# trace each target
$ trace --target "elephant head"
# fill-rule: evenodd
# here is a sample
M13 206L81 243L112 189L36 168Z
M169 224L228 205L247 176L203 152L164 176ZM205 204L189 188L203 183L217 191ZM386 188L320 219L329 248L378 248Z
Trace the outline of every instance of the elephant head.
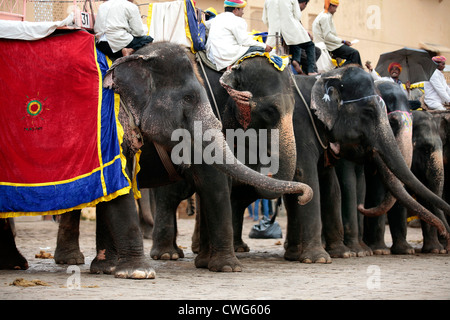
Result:
M438 231L449 240L450 236L443 223L409 196L402 183L412 191L444 211L450 214L450 206L428 189L413 175L397 145L393 132L390 126L384 101L378 94L371 76L362 69L356 66L350 66L331 71L322 75L312 88L311 108L320 120L325 124L330 141L336 144L342 145L341 150L356 150L348 146L360 145L365 155L373 159L377 165L384 184L402 205L417 213L420 218L436 226ZM355 155L349 154L341 154L344 158L352 159ZM386 168L394 174L396 178L387 173Z
M200 81L193 63L189 58L184 48L172 43L161 42L151 44L139 50L135 54L116 60L105 76L103 86L112 88L120 95L128 112L119 112L119 119L124 128L125 133L124 144L128 150L134 149L133 130L138 129L142 135L144 143L155 142L164 147L169 153L180 146L180 137L174 139L174 132L188 133L183 137L189 139L188 146L193 152L193 159L198 155L194 152L200 151L200 157L206 148L216 151L216 156L220 154L220 159L211 163L227 174L240 181L262 188L278 192L295 193L300 193L299 201L307 203L312 196L312 191L309 186L270 178L250 169L237 160L229 148L222 133L222 124L213 113L205 90ZM182 164L187 166L191 163L186 162Z
M411 167L413 152L412 134L413 128L412 117L407 97L399 85L389 81L385 81L376 81L375 84L377 90L385 102L386 104L388 114L389 122L400 150L408 166ZM365 215L373 217L387 213L395 203L396 199L390 192L386 192L384 198L380 204L373 208L366 209L363 204L358 205L358 210ZM386 174L393 174L386 168L385 168Z
M296 155L296 147L292 120L295 101L292 89L292 80L287 69L280 71L271 64L266 57L254 57L245 60L224 73L220 80L221 85L226 89L230 97L226 107L224 122L225 126L234 121L230 126L239 127L248 132L256 132L259 137L267 133L267 145L262 145L262 139L259 139L258 149L265 148L271 159L277 162L277 166L272 166L266 173L278 179L285 180L292 180L295 171ZM263 172L265 155L258 152L258 161L246 164L254 169ZM266 198L272 198L279 195L265 194L262 189L257 191ZM247 146L247 155L252 152L251 147ZM272 133L277 133L275 137Z

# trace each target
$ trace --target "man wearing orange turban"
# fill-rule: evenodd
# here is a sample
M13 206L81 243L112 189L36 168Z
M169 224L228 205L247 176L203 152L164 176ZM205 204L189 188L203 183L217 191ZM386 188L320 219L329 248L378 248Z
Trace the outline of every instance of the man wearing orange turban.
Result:
M358 64L362 66L362 64L359 52L351 47L351 42L339 38L336 31L333 20L333 16L339 5L339 0L325 0L324 9L315 19L312 26L315 43L323 42L328 50L335 56L346 60L345 65L353 63Z

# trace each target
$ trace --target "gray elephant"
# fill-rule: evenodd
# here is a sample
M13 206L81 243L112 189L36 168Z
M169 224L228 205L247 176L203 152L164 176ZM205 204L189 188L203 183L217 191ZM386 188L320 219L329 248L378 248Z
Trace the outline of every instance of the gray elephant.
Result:
M121 97L127 107L128 112L122 107L119 113L119 120L124 128L125 136L122 146L127 160L127 170L129 175L133 172L134 154L140 148L142 152L141 157L141 170L139 174L140 187L150 187L163 184L172 183L160 162L155 145L159 145L168 152L181 143L172 138L173 132L180 128L187 134L194 132L194 126L197 121L202 123L202 135L208 130L220 133L222 126L213 113L205 92L184 49L177 45L168 43L153 43L139 50L133 55L116 60L104 78L103 85L114 89ZM107 202L99 203L96 208L97 220L97 256L91 264L91 272L113 273L116 277L131 278L153 278L155 274L148 259L144 255L143 244L133 192ZM215 135L214 142L208 141L205 145L210 147L213 142L215 149L222 151L227 163L215 163L211 168L218 168L224 172L220 185L226 185L228 175L263 188L269 186L281 192L303 192L307 186L269 178L244 166L234 158L222 135ZM27 268L26 261L16 248L9 224L5 219L1 219L0 242L1 268ZM230 250L224 249L228 240L231 244L231 232L228 237L219 238L220 243L216 245L213 238L209 259L215 262L214 268L222 268L227 264ZM73 245L79 230L75 224L70 228L63 228L69 224L63 222L61 231L65 236L58 236L58 240L65 239L66 243L57 243L73 248L72 252L61 250L67 257L59 260L66 260L79 253L78 245ZM226 216L216 215L211 223L227 226L232 224ZM194 143L194 137L190 136L191 140L184 141L192 147ZM64 217L74 219L76 224L76 217L65 213ZM208 199L216 204L218 199Z
M384 230L384 214L393 206L396 200L385 188L377 173L377 166L368 159L364 165L352 164L358 168L356 175L352 169L348 170L353 165L342 159L337 166L342 189L343 208L342 212L345 232L344 236L345 242L351 246L358 256L370 255L374 251L378 254L381 250L374 240L375 229ZM413 148L412 141L413 124L407 98L397 84L389 81L375 81L377 91L385 101L390 125L406 164L410 167L412 160L412 152ZM399 213L390 215L393 225L404 226L401 231L405 233L404 241L396 237L393 248L408 248L409 246L406 241L406 215ZM364 203L377 206L368 210L364 208ZM358 205L360 211L368 215L363 220L357 209ZM384 245L384 231L380 240ZM365 241L362 240L363 228ZM366 222L364 228L362 220ZM354 177L352 182L350 177ZM357 195L355 200L355 192Z
M239 131L241 139L237 137L231 142L237 155L245 155L246 165L252 169L260 172L267 168L268 163L259 160L263 155L258 150L254 161L250 164L249 150L253 147L249 144L244 144L241 140L253 138L261 142L261 136L266 135L268 143L264 147L272 160L278 163L266 172L274 178L291 181L294 173L296 154L292 123L294 101L292 89L292 82L288 70L279 71L264 57L253 57L244 60L223 74L209 69L205 69L206 75L204 81L211 85L210 100L216 103L218 118L222 120L224 131L228 140ZM175 212L180 201L188 197L195 191L201 200L205 197L211 197L210 193L222 190L218 185L213 189L204 187L204 181L190 177L190 169L183 172L185 179L172 185L157 188L153 190L156 208L152 250L150 255L155 259L176 259L183 256L183 251L176 245L176 225ZM227 209L230 216L232 211L236 211L236 205L240 204L244 208L257 197L274 198L281 196L279 190L268 188L260 188L251 184L243 182L238 179L233 179L231 193L226 193L222 191L221 206ZM201 201L199 205L200 213L220 210L216 203L208 204ZM238 244L236 240L241 237L235 233L239 228L234 227L234 251L246 247L242 242ZM201 237L205 232L199 231L200 247L211 245ZM270 140L273 128L280 134L276 137L278 142ZM242 224L242 218L233 214L233 224ZM210 175L207 179L220 183L217 177ZM199 222L200 227L206 223L201 216ZM271 143L277 143L275 149Z
M135 127L142 136L142 141L126 141L125 146L131 158L137 142L142 152L140 158L141 168L138 174L138 180L141 187L148 188L170 184L184 175L208 191L208 196L201 198L200 206L215 208L204 214L206 241L209 246L204 246L196 261L197 267L206 267L213 271L239 271L240 267L232 249L231 218L227 204L230 176L240 181L254 185L260 188L281 192L305 193L305 198L311 197L310 188L305 185L270 178L248 168L235 159L221 132L222 126L213 113L205 92L185 51L178 46L167 43L154 43L127 57L117 60L110 69L104 80L105 86L111 86L126 102L135 125L131 126L129 117L121 110L119 117L126 133L131 137L136 137ZM123 272L119 265L136 259L137 252L131 251L120 252L118 247L136 243L142 246L134 200L131 194L126 201L122 198L97 205L97 242L99 254L91 266L91 272L115 273L116 276L139 277L142 273L134 272L137 266ZM171 151L179 147L182 142L184 147L195 149L200 145L201 152L209 148L223 155L225 161L217 161L211 165L203 162L182 163L175 167L177 179L168 174L159 156L162 152L155 147L160 146L173 156L179 154ZM64 226L73 226L73 221L66 223L66 219L75 219L75 216L68 217L64 214L60 227L57 248L55 259L59 262L69 262L75 256L75 262L79 254L77 228ZM173 139L172 132L180 132L189 137L188 141ZM214 133L214 141L201 139L207 132ZM113 209L119 212L125 211L129 214L110 214L116 202L118 207ZM122 228L133 221L132 231ZM140 250L139 262L145 261L143 254ZM196 133L200 135L200 141L193 138ZM132 255L132 259L128 259L128 255ZM193 159L198 155L193 153Z
M330 256L350 256L350 251L343 243L344 234L341 219L341 192L333 163L336 156L363 164L366 159L372 159L377 166L382 178L387 184L391 193L410 210L418 212L421 218L437 227L439 233L449 240L449 235L443 223L409 196L402 184L425 198L448 213L449 206L432 192L423 186L411 172L398 147L387 117L385 104L377 93L374 83L369 75L358 66L348 66L321 75L320 79L297 76L296 82L305 100L296 97L296 107L294 113L294 125L297 147L297 166L294 180L303 182L312 186L315 196L306 206L297 206L293 195L284 195L288 218L287 242L285 258L289 260L299 260L303 262L312 262L327 263L331 262ZM399 179L393 179L387 168ZM322 234L325 241L325 250L322 241Z

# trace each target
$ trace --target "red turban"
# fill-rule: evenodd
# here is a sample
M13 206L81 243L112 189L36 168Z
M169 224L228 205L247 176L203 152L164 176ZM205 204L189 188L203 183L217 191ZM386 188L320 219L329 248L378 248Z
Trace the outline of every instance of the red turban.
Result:
M395 62L392 62L394 63L389 64L388 68L388 72L390 72L393 67L398 67L401 73L402 69L402 67L399 63Z

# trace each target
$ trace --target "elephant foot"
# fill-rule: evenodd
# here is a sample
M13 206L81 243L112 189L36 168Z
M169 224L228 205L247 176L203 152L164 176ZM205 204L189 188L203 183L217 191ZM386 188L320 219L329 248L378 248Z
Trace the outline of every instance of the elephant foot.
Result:
M373 254L371 249L367 246L362 246L360 242L352 242L344 244L354 253L356 257L361 257L370 256Z
M85 259L83 254L80 250L79 248L74 249L70 250L62 250L57 247L54 254L54 259L56 264L61 264L76 265L83 264L85 263Z
M304 250L300 250L298 246L288 245L285 252L284 257L286 260L293 261L299 261L302 263L308 263L306 264L312 263L327 264L332 262L330 255L329 255L321 245L308 247L304 248Z
M391 247L390 250L392 254L401 255L409 254L413 254L415 253L415 249L403 239L399 241L395 241Z
M326 250L329 254L331 258L345 258L356 257L356 253L342 243L338 243L340 244L336 244L329 246L327 246Z
M139 279L155 279L155 272L151 266L149 261L144 257L125 258L119 259L116 256L108 257L104 254L106 250L99 250L96 258L92 262L90 268L90 272L96 274L113 274L116 278Z
M13 231L14 227L13 223L13 219L0 219L0 269L25 270L29 268L28 262L23 256L17 249L14 237L14 233Z
M151 266L149 261L144 257L139 258L134 258L129 260L127 259L120 259L118 264L115 269L114 275L116 278L133 279L153 279L157 276L154 270Z
M372 251L373 253L373 255L390 255L391 253L390 249L388 248L384 242L385 241L377 241L370 243L371 242L367 243L367 244Z
M447 252L447 250L438 242L437 241L429 242L424 241L423 247L422 247L421 251L422 253L441 254L446 254Z
M97 274L112 274L115 272L117 264L118 264L118 259L116 256L110 257L107 258L105 254L106 250L98 250L97 256L92 262L90 268L90 273Z
M177 260L180 258L184 258L184 253L182 249L175 245L174 246L170 246L159 248L161 247L154 247L151 249L150 256L155 260Z
M236 241L234 244L234 251L237 252L249 252L250 250L249 246L244 242L241 239L240 241Z
M2 257L0 263L0 270L27 270L29 267L27 260L25 259L21 253L16 250L14 251L16 252L10 252L9 254L5 254L1 253L0 256ZM1 249L0 252L2 252Z
M213 272L242 272L242 265L239 261L234 254L218 253L212 254L208 253L199 253L195 260L195 266L198 268L207 268Z

